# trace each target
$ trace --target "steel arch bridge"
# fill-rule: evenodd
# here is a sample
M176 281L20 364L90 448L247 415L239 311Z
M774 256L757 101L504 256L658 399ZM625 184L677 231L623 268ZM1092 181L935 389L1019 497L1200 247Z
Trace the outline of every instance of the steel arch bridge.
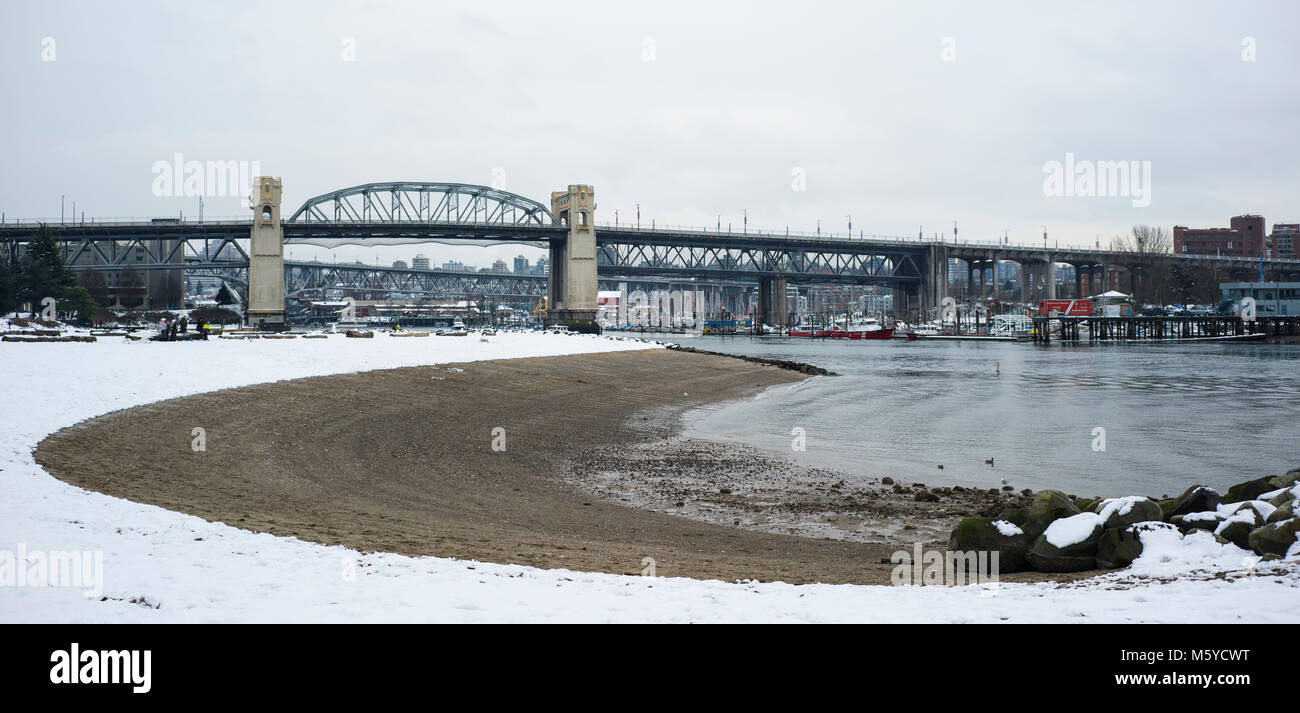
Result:
M383 182L363 184L316 196L305 201L286 222L293 223L444 223L510 226L527 225L547 226L559 224L547 207L540 203L513 193L481 185L437 182Z

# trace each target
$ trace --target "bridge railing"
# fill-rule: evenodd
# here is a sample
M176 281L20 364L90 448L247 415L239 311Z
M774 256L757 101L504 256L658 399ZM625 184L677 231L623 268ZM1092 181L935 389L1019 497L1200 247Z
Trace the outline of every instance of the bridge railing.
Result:
M68 219L61 221L57 218L51 219L17 218L10 216L0 216L0 225L11 228L29 227L34 230L44 223L52 228L92 226L134 226L184 224L252 224L252 219L248 216L223 216L183 217L154 216L140 217L94 217L74 220Z

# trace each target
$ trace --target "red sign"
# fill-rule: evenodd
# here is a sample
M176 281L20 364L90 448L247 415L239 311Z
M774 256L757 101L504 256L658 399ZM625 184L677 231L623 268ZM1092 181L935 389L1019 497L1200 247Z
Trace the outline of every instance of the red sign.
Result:
M1038 313L1043 316L1055 315L1068 316L1088 316L1092 314L1092 306L1090 300L1070 300L1040 300L1038 306Z

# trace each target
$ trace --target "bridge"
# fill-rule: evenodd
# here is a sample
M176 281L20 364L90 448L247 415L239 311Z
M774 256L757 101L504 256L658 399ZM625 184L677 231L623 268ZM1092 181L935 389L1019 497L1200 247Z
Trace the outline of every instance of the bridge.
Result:
M259 177L254 196L252 221L187 221L164 219L50 225L73 270L178 270L232 277L232 270L248 271L251 309L274 322L283 314L285 296L341 285L364 289L429 293L538 295L544 287L553 322L581 326L593 319L600 276L666 280L706 280L758 284L761 319L772 324L786 321L784 294L786 283L851 283L893 288L897 313L924 316L947 296L949 259L960 261L981 297L1002 298L999 265L1017 262L1024 270L1021 298L1029 302L1028 284L1045 283L1047 298L1056 296L1055 264L1075 266L1075 294L1121 286L1123 274L1131 291L1157 260L1216 266L1232 277L1252 278L1262 270L1280 280L1300 277L1300 260L1184 255L1152 255L1110 250L915 239L870 235L710 230L706 228L596 224L594 188L577 184L552 194L550 206L499 189L460 183L392 182L358 185L307 199L287 220L280 221L280 180ZM516 243L549 249L550 274L546 277L408 270L352 265L305 264L284 261L283 245L396 245L428 242L485 245ZM38 223L0 224L0 239L15 246L29 239Z

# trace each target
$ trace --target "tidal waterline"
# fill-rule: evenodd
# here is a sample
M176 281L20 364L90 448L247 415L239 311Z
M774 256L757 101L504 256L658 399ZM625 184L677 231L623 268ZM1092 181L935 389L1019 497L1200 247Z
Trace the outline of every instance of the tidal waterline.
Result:
M1194 482L1222 489L1235 482L1300 467L1300 346L1283 344L1126 344L1042 347L1021 343L926 340L854 341L819 339L661 335L662 339L722 352L808 362L837 372L839 376L814 378L796 385L773 387L755 398L696 409L686 415L687 435L760 447L809 465L834 469L863 480L885 476L928 484L1001 487L1004 479L1017 489L1059 488L1081 496L1122 494L1175 495ZM806 447L797 451L800 432Z

